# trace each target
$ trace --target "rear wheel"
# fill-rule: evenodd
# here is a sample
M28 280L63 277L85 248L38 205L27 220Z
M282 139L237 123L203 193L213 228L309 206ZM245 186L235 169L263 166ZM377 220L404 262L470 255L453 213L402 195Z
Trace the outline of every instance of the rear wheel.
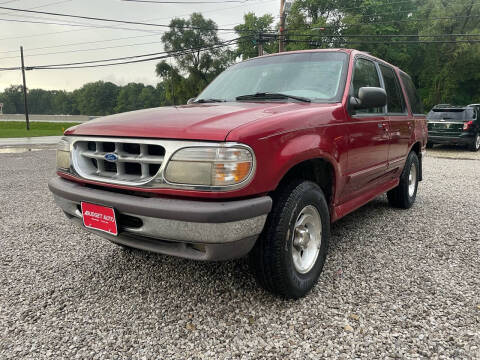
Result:
M386 193L390 204L395 207L404 209L408 209L415 203L420 175L419 170L420 169L418 155L412 151L408 156L406 162L405 167L400 177L400 182L397 187Z
M325 263L330 233L330 219L328 207L324 194L318 185L309 181L296 181L280 189L264 230L250 254L250 263L260 285L269 291L287 298L299 298L307 294L316 283Z
M477 133L474 138L469 148L471 149L469 150L476 152L480 150L480 133Z

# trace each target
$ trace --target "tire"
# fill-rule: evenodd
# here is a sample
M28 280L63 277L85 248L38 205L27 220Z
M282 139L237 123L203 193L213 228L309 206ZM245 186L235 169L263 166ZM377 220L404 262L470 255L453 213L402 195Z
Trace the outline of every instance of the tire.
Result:
M328 205L322 190L317 184L309 181L296 180L279 189L276 193L273 209L269 216L265 227L255 246L249 255L250 264L259 284L268 291L286 298L295 299L305 296L317 282L325 262L330 234L330 217ZM314 230L320 226L319 232Z
M400 177L400 182L397 187L387 192L388 200L391 206L403 209L408 209L412 207L416 199L419 181L419 168L420 170L418 155L413 151L408 155L404 169Z
M432 149L434 146L434 144L430 142L426 142L428 143L426 145L427 149Z
M475 136L470 146L469 147L470 151L476 152L480 150L480 132L478 132Z

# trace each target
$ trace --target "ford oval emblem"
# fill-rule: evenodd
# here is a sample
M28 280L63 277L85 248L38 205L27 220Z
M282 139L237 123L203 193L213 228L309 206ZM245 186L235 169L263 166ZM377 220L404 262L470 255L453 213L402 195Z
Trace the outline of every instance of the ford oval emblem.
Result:
M118 156L116 154L112 153L109 153L104 156L104 157L106 161L111 162L117 162L118 160Z

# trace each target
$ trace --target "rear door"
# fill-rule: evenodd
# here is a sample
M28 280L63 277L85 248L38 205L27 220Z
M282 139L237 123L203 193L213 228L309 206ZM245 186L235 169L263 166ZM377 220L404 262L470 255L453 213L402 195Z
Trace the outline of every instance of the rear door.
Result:
M387 113L390 129L390 143L388 157L389 168L392 169L399 167L403 167L409 148L409 144L413 131L413 118L409 115L404 97L396 71L390 66L381 63L379 65L383 80L384 87L387 93Z
M352 198L369 188L372 188L384 181L384 176L387 170L388 151L389 145L388 120L385 112L385 108L371 108L373 109L358 110L351 117L348 125L349 139L348 164L348 182L345 189L345 200ZM355 60L352 81L350 89L350 95L357 97L360 87L381 87L381 83L378 66L374 61L363 57L357 57Z

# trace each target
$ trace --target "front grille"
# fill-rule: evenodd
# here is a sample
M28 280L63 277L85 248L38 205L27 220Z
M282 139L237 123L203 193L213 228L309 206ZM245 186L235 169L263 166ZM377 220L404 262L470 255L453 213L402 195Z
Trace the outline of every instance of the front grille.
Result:
M81 140L74 143L74 166L77 173L86 178L101 180L112 180L131 183L144 183L150 180L158 173L165 158L165 149L162 145L155 144L120 141L93 141Z

